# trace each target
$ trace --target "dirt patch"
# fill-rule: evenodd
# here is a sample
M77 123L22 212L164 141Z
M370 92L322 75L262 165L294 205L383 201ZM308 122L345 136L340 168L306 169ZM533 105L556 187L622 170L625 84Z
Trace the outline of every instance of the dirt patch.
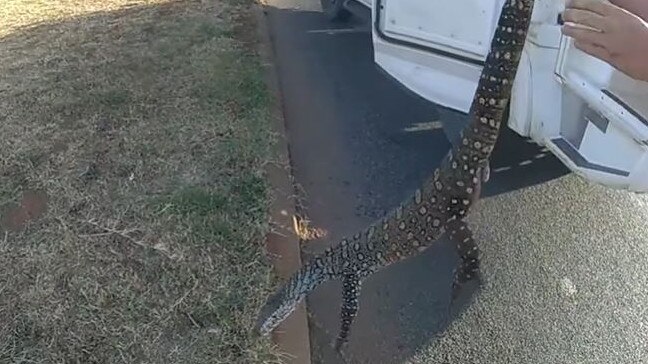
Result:
M37 219L47 212L48 195L43 191L39 190L25 190L18 205L8 205L0 207L0 211L3 211L0 218L0 231L9 231L16 232L22 230L28 223Z

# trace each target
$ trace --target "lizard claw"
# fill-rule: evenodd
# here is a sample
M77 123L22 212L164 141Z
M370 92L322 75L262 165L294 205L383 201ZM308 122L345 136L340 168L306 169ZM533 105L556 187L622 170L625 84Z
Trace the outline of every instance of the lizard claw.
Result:
M345 345L346 344L346 340L343 339L338 337L336 340L334 347L335 351L339 354L341 355L342 353L342 349Z
M461 296L463 296L463 293L471 293L482 285L482 280L481 275L478 270L471 270L471 273L467 273L465 272L455 275L455 279L452 286L452 301L454 302L458 301ZM471 289L464 289L466 288L473 288Z

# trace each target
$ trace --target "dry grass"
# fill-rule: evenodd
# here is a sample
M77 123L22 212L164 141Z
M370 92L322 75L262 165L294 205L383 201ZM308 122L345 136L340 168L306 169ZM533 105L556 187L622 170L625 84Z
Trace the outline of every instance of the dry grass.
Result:
M0 204L6 216L28 191L44 191L47 195L47 211L22 228L11 230L6 218L0 244L0 363L278 363L278 355L266 340L253 338L250 331L257 310L270 287L270 269L263 258L261 244L266 230L266 184L262 170L270 155L269 102L256 55L241 43L249 4L243 0L166 1L88 0L4 0L0 10Z

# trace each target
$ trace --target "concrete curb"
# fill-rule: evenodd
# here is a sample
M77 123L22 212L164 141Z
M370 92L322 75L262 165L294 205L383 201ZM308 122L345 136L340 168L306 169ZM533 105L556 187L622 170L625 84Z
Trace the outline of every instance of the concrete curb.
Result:
M289 278L293 273L301 267L301 260L300 241L293 230L292 218L295 214L295 192L291 176L289 150L284 121L281 92L275 65L273 48L265 12L265 4L255 2L253 6L259 39L258 50L264 65L266 83L274 99L272 114L273 131L278 135L278 140L275 146L275 153L280 159L278 164L268 164L266 171L268 179L271 185L272 197L270 209L273 230L267 235L267 250L273 261L275 271L282 280ZM305 304L301 303L289 318L284 321L274 332L272 336L273 341L287 356L284 361L288 364L311 364L311 355L308 322Z

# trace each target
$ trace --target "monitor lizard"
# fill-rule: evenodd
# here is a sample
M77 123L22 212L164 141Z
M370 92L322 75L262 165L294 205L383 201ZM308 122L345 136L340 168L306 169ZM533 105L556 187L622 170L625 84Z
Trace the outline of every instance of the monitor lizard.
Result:
M462 131L459 143L451 149L430 178L408 198L383 218L378 220L362 231L345 238L301 267L266 303L260 313L256 328L258 333L267 335L294 311L300 301L320 284L330 280L341 280L343 285L341 315L341 326L335 346L338 351L347 341L352 323L359 309L360 286L365 278L389 265L420 253L436 241L445 233L456 246L461 262L454 274L453 297L464 282L478 278L479 252L472 233L463 219L479 197L482 185L489 177L489 159L498 138L529 27L534 4L534 0L505 0L469 113L471 121Z

